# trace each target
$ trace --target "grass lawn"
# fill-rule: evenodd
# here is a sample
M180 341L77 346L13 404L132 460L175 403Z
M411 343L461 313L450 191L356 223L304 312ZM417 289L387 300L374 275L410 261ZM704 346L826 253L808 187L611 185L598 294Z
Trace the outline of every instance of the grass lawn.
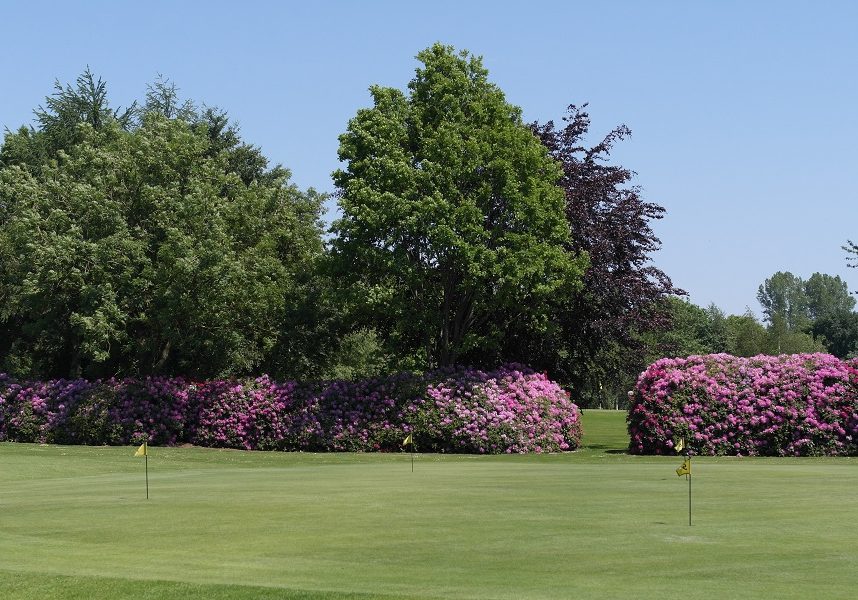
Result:
M557 598L720 598L853 598L858 586L858 463L855 459L771 459L701 458L694 461L694 525L687 524L687 484L673 472L681 458L625 456L625 412L586 410L584 449L566 455L493 457L418 455L413 474L408 454L286 454L186 448L152 448L149 461L150 501L145 499L142 458L133 458L134 448L76 447L0 443L0 599L183 599L471 598L500 599Z

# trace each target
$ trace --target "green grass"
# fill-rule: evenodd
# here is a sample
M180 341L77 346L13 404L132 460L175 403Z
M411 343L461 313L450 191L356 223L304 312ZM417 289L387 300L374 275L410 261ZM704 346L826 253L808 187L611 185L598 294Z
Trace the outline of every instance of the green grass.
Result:
M202 599L455 598L494 599L563 598L852 598L858 585L858 462L853 459L763 459L699 458L694 461L694 525L687 525L687 485L674 471L681 461L675 457L625 456L624 412L586 410L584 448L566 455L488 457L419 455L412 474L409 455L253 453L192 448L150 449L150 500L144 499L143 460L132 456L134 448L76 447L0 444L0 599Z

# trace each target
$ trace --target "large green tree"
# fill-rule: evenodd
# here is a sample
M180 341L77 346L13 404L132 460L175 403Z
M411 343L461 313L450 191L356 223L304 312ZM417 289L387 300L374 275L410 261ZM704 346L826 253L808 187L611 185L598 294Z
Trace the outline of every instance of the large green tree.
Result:
M418 366L446 365L496 349L512 320L537 330L547 325L550 298L577 290L587 258L568 251L569 229L564 217L564 194L556 185L562 171L522 120L520 110L507 102L502 91L490 81L480 59L437 43L416 56L422 64L405 93L397 89L372 86L373 108L359 110L340 139L339 156L346 166L334 174L343 216L334 225L333 256L341 276L351 282L365 306L365 314L380 328L399 355L414 354Z
M808 301L803 280L789 272L777 272L767 279L759 286L757 297L762 306L765 317L770 325L782 327L786 331L793 332L802 331L810 325L810 318L808 314Z
M140 112L136 103L126 109L112 109L109 104L106 83L87 68L77 79L74 85L69 84L63 85L57 80L54 85L54 93L46 98L44 106L40 106L34 111L36 126L22 126L15 134L7 135L0 149L0 167L16 164L37 172L61 151L67 151L83 140L84 130L79 127L84 123L97 131L106 126L118 127L124 130L132 128L137 122Z
M810 319L814 321L831 314L852 312L856 303L855 298L849 293L847 283L837 276L819 273L814 273L804 284L804 288L807 299L808 315Z
M736 356L749 357L764 354L768 351L768 334L765 327L759 322L754 314L749 309L742 315L728 315L727 320L729 347L728 353Z
M8 134L0 154L4 159L0 178L0 321L6 344L0 347L0 368L29 377L165 373L210 376L250 372L290 336L289 315L302 300L306 276L322 252L319 216L322 197L312 192L303 193L288 181L288 170L269 166L259 150L242 142L223 114L216 111L197 112L190 105L180 114L154 102L171 100L172 88L154 89L133 123L108 108L103 84L85 73L75 88L60 88L38 116L39 127Z
M712 353L719 350L712 345L714 331L712 325L712 317L717 309L706 310L685 299L673 296L664 298L665 309L670 315L671 327L663 331L649 332L644 335L648 349L648 361L651 362L663 356L686 356ZM717 339L719 345L723 340Z
M837 276L815 273L805 283L805 289L808 300L809 315L812 320L810 331L813 335L823 340L827 350L836 356L843 358L858 353L858 313L853 312L857 300L849 293L847 283Z
M845 357L858 347L858 332L855 328L856 318L854 314L855 299L849 294L847 284L838 276L816 273L806 280L787 272L777 272L759 287L758 296L768 322L768 352L772 354L819 351L826 350L838 356Z
M825 314L813 322L811 330L812 334L822 339L828 352L841 358L849 358L858 356L858 313L850 311L838 311Z

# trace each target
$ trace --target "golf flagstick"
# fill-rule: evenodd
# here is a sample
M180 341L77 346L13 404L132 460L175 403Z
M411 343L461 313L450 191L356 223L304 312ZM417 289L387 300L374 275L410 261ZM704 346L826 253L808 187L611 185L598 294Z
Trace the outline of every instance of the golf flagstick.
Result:
M691 462L691 456L689 451L688 458L688 473L687 477L688 481L688 506L689 526L693 525L692 524L692 485Z
M148 472L148 446L147 441L144 441L133 456L137 457L144 456L145 472L146 499L149 500Z
M415 447L413 439L413 432L406 437L402 443L403 447L410 445L411 449L410 448L411 454L411 468L412 474L414 469L414 455Z
M692 524L692 498L691 465L691 451L690 448L686 450L686 457L681 466L675 470L678 476L686 475L688 483L688 523L690 527ZM685 448L685 438L681 438L674 441L674 446L678 453Z

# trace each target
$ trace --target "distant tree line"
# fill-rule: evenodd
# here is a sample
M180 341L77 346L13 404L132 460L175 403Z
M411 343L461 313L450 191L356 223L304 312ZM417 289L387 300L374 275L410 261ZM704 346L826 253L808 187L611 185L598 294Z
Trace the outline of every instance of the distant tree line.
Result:
M858 355L858 314L854 310L856 302L847 285L839 276L815 273L807 281L788 272L777 272L759 286L757 298L763 308L764 319L761 323L750 310L741 315L727 315L713 303L704 309L678 297L668 299L672 316L672 327L650 337L651 357L722 353L745 357L766 354L770 355L817 352L827 352L839 358L852 358Z
M609 162L610 151L631 133L621 125L592 147L585 143L591 122L584 106L570 106L562 122L526 123L493 82L478 57L437 44L417 54L421 65L404 90L371 86L372 106L357 111L338 140L342 168L333 174L340 215L327 232L322 217L326 195L294 186L287 168L271 164L259 148L247 142L225 111L185 100L170 81L156 80L141 101L121 110L110 105L106 84L87 70L71 85L60 84L36 111L34 125L7 132L0 148L0 370L21 378L175 375L204 378L265 373L284 379L354 378L464 364L483 368L516 361L548 373L572 389L576 399L590 405L620 393L653 356L722 350L736 354L823 349L842 355L855 351L853 300L840 279L817 274L806 281L779 272L760 287L766 326L750 315L726 316L713 306L703 310L678 298L684 295L650 259L661 243L650 228L665 209L643 199L630 170Z

